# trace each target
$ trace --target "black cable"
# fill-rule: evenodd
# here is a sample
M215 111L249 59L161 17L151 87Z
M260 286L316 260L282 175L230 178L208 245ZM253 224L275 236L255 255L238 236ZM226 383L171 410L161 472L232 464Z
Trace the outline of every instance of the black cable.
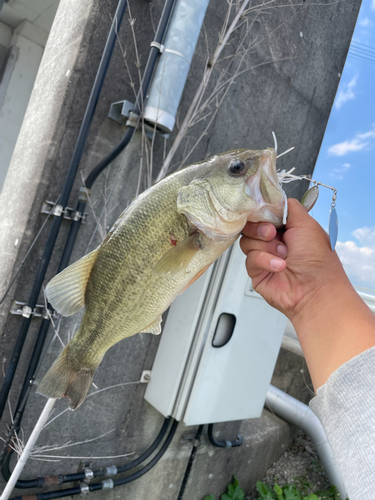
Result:
M119 155L128 144L134 135L135 128L129 127L120 143L98 164L90 174L85 182L85 186L90 189L100 173ZM19 400L19 402L23 400L23 395L26 394L26 401L36 374L34 368L38 362L45 337L44 331L49 328L50 320L46 319L43 322L38 335L37 340L38 349L34 349ZM160 51L155 47L151 47L150 52L142 80L141 88L138 94L134 112L139 114L139 101L142 105L147 93ZM59 273L68 266L80 226L81 221L81 217L76 218L72 223L63 253L58 270ZM160 44L163 40L175 0L166 0L158 26L154 41ZM0 456L0 462L3 475L6 480L9 470L9 466L10 456L13 450L5 445ZM83 216L86 206L86 202L79 200L77 207L77 212ZM20 412L18 403L16 408L17 424L19 427L23 412L23 408ZM120 1L113 21L109 37L111 36L116 17L120 6ZM16 426L13 425L12 433L8 433L9 441ZM1 460L6 452L9 458ZM117 28L122 20L122 16L121 19L116 25ZM22 345L26 339L22 338ZM12 378L15 376L13 371ZM106 49L108 44L108 39L107 40ZM92 90L90 98L93 94ZM27 333L28 326L25 332Z
M0 464L2 475L7 482L10 476L9 467L9 463L10 457L13 451L9 445L15 432L19 431L21 421L29 394L35 379L35 374L40 364L39 360L40 360L41 353L46 336L48 332L49 324L49 319L44 318L42 322L39 334L34 349L28 370L25 377L24 382L19 398L11 427L10 428L2 450L0 454Z
M188 480L190 473L195 457L198 447L200 444L200 440L204 425L202 423L198 428L195 438L195 442L193 447L191 453L188 464L187 465L177 500L182 500L183 496Z
M39 477L28 480L18 480L15 487L20 489L35 488L39 488L46 485L57 484L62 484L86 479L84 471L79 473L54 475L55 476ZM145 461L155 450L159 445L166 433L170 422L170 417L165 418L165 419L162 427L154 441L145 452L135 459L123 465L117 467L116 475L136 467ZM3 476L6 481L8 481L11 474L9 467L9 462L11 454L9 454L3 464ZM94 477L105 476L106 474L106 469L101 468L93 471Z
M218 440L214 437L213 432L213 425L215 424L209 424L208 427L208 436L211 443L213 445L217 447L225 448L229 448L241 446L243 442L243 439L241 435L237 436L236 440L232 441L226 440Z
M90 173L85 182L85 186L87 189L91 189L94 182L101 172L123 151L130 141L135 131L135 128L129 127L119 144L104 158L99 163ZM134 115L139 115L143 105L160 52L158 48L152 46L149 55L146 65L144 74L142 79L141 88L138 94L133 111ZM161 44L164 38L166 29L175 1L176 0L166 0L154 39L157 44Z
M73 185L86 140L105 77L114 47L118 30L122 20L127 4L127 0L119 0L117 8L102 56L87 106L71 161L61 194L59 198L59 204L64 208L66 207ZM59 231L62 220L62 214L55 216L52 225L48 239L41 259L37 271L27 305L32 311L35 307L50 259ZM9 392L15 373L32 317L24 318L22 322L4 379L0 394L0 419L3 413Z
M114 487L124 484L126 484L137 479L142 476L146 473L152 468L153 468L163 455L169 446L173 438L178 425L178 421L173 419L173 423L170 431L165 442L163 444L159 451L155 456L146 466L130 475L123 478L114 480Z
M166 432L170 421L170 417L167 417L164 422L162 428L154 442L141 456L125 465L116 468L118 473L124 472L139 465L149 457L153 453L160 443Z
M178 421L173 419L173 424L165 441L159 451L147 465L130 475L120 479L113 480L113 488L133 481L147 473L150 469L154 467L164 454L171 442L173 438L178 425ZM38 493L31 496L27 496L28 500L47 500L80 494L81 494L81 487L68 488L70 489L52 491L45 493ZM89 491L95 491L103 489L103 482L95 483L88 484ZM25 497L21 496L16 496L10 500L25 500Z
M71 188L67 194L66 186L69 180L73 183L80 159L83 152L83 146L87 136L92 116L82 142L82 149L79 155L78 146L85 121L88 115L88 110L104 57L110 38L113 38L112 53L118 27L120 26L126 6L126 0L120 0L114 18L91 94L74 153L62 193L58 202L64 207L67 203ZM19 335L19 342L13 352L16 356L13 356L5 377L6 383L0 394L0 419L3 412L6 400L15 372L31 319L31 317L21 327L23 335ZM119 144L95 167L86 180L85 187L90 189L100 173L124 150L134 135L135 128L129 127ZM160 51L155 46L151 48L133 113L138 114L146 96ZM26 401L32 385L30 376L31 372L35 380L35 373L32 368L37 364L44 341L41 337L46 326L43 321L37 340L38 349L34 348L34 352L31 359L19 401L22 401L24 394ZM68 265L81 222L81 216L72 222L69 234L60 263L58 273ZM42 257L44 272L43 277L35 280L34 285L38 280L39 288L35 298L35 303L28 306L32 309L34 308L58 233L62 219L62 217L55 217L45 250L45 254L48 244L52 241L49 255L44 260ZM166 0L155 36L154 41L158 43L162 43L175 0ZM8 446L8 454L1 467L4 476L10 473L9 466L10 456L12 451ZM86 205L86 201L80 200L77 206L77 212L83 216ZM17 409L15 413L19 415L17 422L19 427L23 411ZM95 108L103 81L102 80L98 95L92 107L92 114ZM1 398L6 393L4 404L1 409ZM54 237L50 237L55 224L56 227ZM40 486L40 478L33 480ZM69 175L73 169L75 165L74 176ZM109 58L103 76L104 78L109 62ZM47 318L47 330L50 322Z

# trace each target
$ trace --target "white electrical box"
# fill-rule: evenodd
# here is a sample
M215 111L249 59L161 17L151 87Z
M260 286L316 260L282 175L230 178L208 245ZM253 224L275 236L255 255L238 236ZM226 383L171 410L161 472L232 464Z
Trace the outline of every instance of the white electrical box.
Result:
M194 425L260 417L279 351L286 323L286 317L267 304L263 298L253 290L251 280L245 271L245 257L237 241L208 271L175 300L170 309L162 335L144 398L165 416L170 416L189 425Z

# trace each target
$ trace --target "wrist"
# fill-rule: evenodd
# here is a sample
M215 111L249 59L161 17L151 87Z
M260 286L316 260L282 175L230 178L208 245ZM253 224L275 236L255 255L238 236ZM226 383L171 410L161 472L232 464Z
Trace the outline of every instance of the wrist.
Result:
M315 390L324 384L334 371L349 360L371 347L375 345L375 318L372 312L360 297L345 275L337 277L330 282L326 282L309 294L304 302L294 316L292 320L302 347L310 372Z
M304 293L302 298L291 313L289 318L297 332L301 335L311 330L311 327L317 323L325 323L333 317L338 321L337 315L344 312L348 303L357 299L358 295L346 275L340 276L334 276L318 283L315 287Z

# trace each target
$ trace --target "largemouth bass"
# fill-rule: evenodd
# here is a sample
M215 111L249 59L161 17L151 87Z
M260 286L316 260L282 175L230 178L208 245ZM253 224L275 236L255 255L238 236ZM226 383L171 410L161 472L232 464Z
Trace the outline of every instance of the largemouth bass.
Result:
M237 150L217 155L208 160L185 168L164 179L136 198L121 215L98 248L67 268L51 280L46 287L46 295L55 310L65 316L71 316L85 306L85 311L79 330L54 363L39 385L38 392L52 398L69 397L72 410L76 408L86 399L95 371L107 350L121 340L140 332L161 333L161 316L177 296L198 278L238 237L247 221L267 221L281 227L284 213L284 197L277 178L275 151L271 148L263 150Z

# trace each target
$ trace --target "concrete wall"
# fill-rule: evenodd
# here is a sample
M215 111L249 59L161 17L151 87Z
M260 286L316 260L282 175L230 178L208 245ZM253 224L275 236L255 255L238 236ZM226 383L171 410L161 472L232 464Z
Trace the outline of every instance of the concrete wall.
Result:
M191 162L203 159L218 152L242 147L263 148L272 144L271 130L276 131L280 151L295 145L296 151L280 160L279 169L296 165L301 173L312 173L345 60L360 3L347 1L324 5L292 4L250 17L249 40L257 40L246 61L245 70L233 83L210 128L190 157ZM0 287L3 292L46 217L40 213L43 199L56 200L61 189L117 1L61 0L46 48L0 200L0 212L8 215L0 219ZM127 383L90 397L76 413L68 411L45 428L38 444L76 442L95 438L114 429L107 436L83 445L67 448L67 455L77 457L104 457L122 455L127 452L142 453L152 441L162 424L163 418L143 400L145 386L139 382L143 370L151 369L159 338L146 334L140 334L118 344L107 353L94 380L98 388ZM293 431L267 412L259 420L221 424L216 427L227 438L234 438L240 429L245 438L245 445L235 450L217 450L206 443L200 450L184 500L196 500L211 492L217 494L223 492L233 473L239 476L243 485L248 487L260 478L288 443ZM117 45L91 128L85 152L69 204L74 207L82 180L92 168L122 137L126 128L107 118L110 103L134 96L123 55L124 49L131 76L137 86L138 78L127 14L119 35L123 51ZM127 153L118 158L94 186L88 222L82 227L72 260L76 260L100 241L100 230L92 237L105 200L113 191L101 225L105 232L135 195L139 169L141 136L137 135ZM118 489L95 494L99 498L122 498L126 494L134 499L155 498L176 499L191 448L180 444L179 435L196 431L180 425L171 447L158 465L140 480ZM22 319L9 313L12 299L26 301L49 228L49 222L2 306L0 321L2 363L6 366ZM207 57L206 46L212 54L227 6L227 1L211 0L205 22L206 38L202 32L184 93L178 118L180 124L199 83ZM131 5L142 68L147 58L148 50L163 2L156 0L149 4L141 0L132 0ZM76 471L81 459L64 459L56 464L30 460L22 477ZM40 321L34 318L11 392L10 404L14 407ZM32 394L22 423L26 437L45 402L45 398ZM45 283L55 274L69 226L69 222L64 222ZM205 127L204 122L189 130L189 136L173 161L178 164ZM62 342L66 342L79 323L78 315L60 323L59 332ZM57 336L50 347L38 376L39 381L62 346ZM247 32L246 23L236 33L224 53L225 57L233 53ZM161 163L165 146L163 137L155 137L154 172ZM89 458L95 467L124 462L126 458ZM290 194L300 197L305 187L300 184L289 188ZM53 417L67 408L67 401L58 401ZM297 371L298 385L297 398L305 382ZM294 387L296 380L289 380L281 388ZM10 421L8 412L2 421L3 426ZM166 144L167 150L173 139L173 134ZM271 5L286 5L280 0Z
M0 83L0 128L1 132L0 139L0 191L3 185L26 110L52 22L58 5L58 0L36 0L26 3L15 0L13 2L2 5L0 16L0 65L2 77Z

